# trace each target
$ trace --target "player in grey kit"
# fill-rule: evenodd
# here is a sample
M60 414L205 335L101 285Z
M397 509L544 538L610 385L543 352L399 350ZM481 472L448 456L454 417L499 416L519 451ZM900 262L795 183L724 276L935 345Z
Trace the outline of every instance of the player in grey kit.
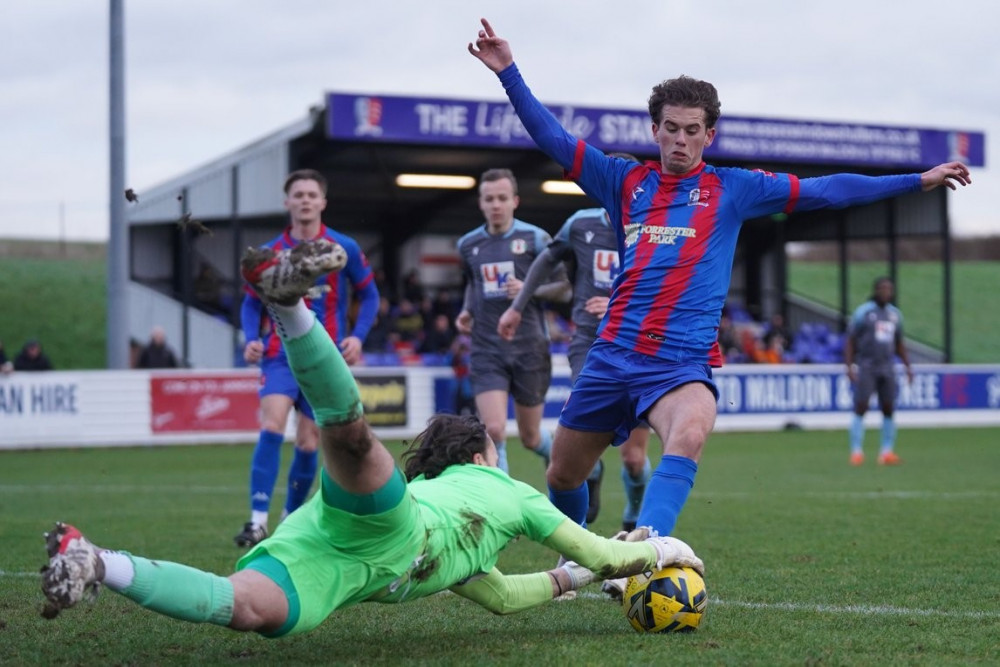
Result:
M500 469L508 470L505 445L508 397L513 396L519 435L523 445L548 461L551 444L551 433L540 428L545 398L551 379L551 361L548 332L541 304L533 300L524 307L524 327L510 340L501 340L496 330L501 315L521 290L522 281L536 256L552 241L547 231L513 217L519 202L515 177L509 169L490 169L481 176L479 190L479 206L487 222L461 238L457 245L466 282L465 301L456 321L457 331L471 336L471 369L472 386L479 416L497 447ZM569 282L563 277L537 291L540 297L568 299Z
M898 355L905 365L908 381L912 382L913 374L903 339L903 317L901 311L891 303L894 296L894 284L889 277L880 277L874 282L872 298L858 307L853 316L845 345L844 355L848 376L854 387L854 410L849 431L851 452L850 463L855 466L863 464L863 419L873 392L878 391L879 405L883 414L880 452L878 460L879 465L897 465L902 461L894 451L896 432L893 413L897 389L894 366L895 356Z
M572 319L575 329L568 353L572 382L579 375L588 351L597 336L598 326L606 311L612 284L619 271L619 258L614 230L605 209L593 208L577 211L564 224L551 244L533 262L520 293L500 319L498 333L507 340L512 339L521 322L521 314L537 287L563 262L573 265L573 296ZM623 529L630 531L634 528L651 470L647 455L649 428L644 425L633 430L626 442L621 445L622 477L626 492L626 503L623 515ZM589 502L587 522L592 523L596 518L599 508L599 483L593 483L597 476L593 474L588 480Z

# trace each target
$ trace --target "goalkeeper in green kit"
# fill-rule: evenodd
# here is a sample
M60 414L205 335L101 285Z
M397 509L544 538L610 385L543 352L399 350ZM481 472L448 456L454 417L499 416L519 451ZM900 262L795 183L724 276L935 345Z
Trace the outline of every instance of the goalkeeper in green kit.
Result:
M226 578L187 566L95 547L73 526L60 522L45 538L50 559L41 583L48 602L42 614L50 618L96 592L102 584L157 613L193 622L206 622L276 638L312 630L336 610L361 602L398 603L448 589L500 615L527 609L599 579L627 576L672 565L693 567L703 573L703 565L688 545L674 538L654 536L641 527L625 541L594 536L559 512L543 494L497 469L497 449L476 418L436 414L404 456L405 475L365 421L357 386L336 346L300 299L319 275L342 268L346 257L339 245L321 239L286 250L248 249L241 272L265 303L283 341L292 371L314 410L320 427L323 462L320 491L238 561L235 573ZM495 567L500 551L521 535L552 548L570 560L562 568L530 574L504 575Z

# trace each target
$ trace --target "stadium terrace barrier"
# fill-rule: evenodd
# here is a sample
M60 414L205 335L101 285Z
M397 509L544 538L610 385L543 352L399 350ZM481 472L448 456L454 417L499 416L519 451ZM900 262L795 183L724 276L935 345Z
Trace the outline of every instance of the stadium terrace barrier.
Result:
M258 430L257 369L224 371L103 371L16 373L0 377L0 449L191 444L255 442ZM716 431L767 430L795 427L810 429L847 429L852 390L840 364L834 365L732 365L716 372L720 393ZM897 421L901 427L1000 425L1000 365L916 365L914 383L908 384L901 369ZM450 367L363 367L354 369L368 418L382 439L408 438L421 431L432 413L453 410L456 384ZM547 396L544 416L547 427L554 427L559 411L569 393L569 370L563 358L554 365L553 382ZM877 426L880 418L876 409L867 414L868 426ZM509 432L517 432L511 411ZM286 436L293 438L295 425L290 423Z

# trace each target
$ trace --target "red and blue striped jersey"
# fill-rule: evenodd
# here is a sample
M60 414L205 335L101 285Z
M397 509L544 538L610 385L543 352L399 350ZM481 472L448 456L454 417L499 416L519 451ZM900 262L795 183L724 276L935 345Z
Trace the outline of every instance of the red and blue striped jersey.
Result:
M597 336L628 349L670 361L706 363L717 336L719 322L728 291L738 235L744 220L781 212L789 213L827 207L844 207L920 190L920 174L874 177L846 174L804 179L788 174L715 167L702 163L684 175L664 174L658 161L641 164L621 158L613 158L567 132L555 117L533 96L513 64L499 75L517 114L537 145L566 169L567 175L608 211L615 228L621 269L613 284L610 304Z
M352 335L364 341L373 323L378 310L379 296L367 258L356 241L321 224L320 234L315 238L325 238L340 244L346 252L348 261L342 270L324 275L317 279L316 286L321 293L317 298L305 298L306 303L335 342ZM264 358L272 358L284 353L280 339L274 332L259 297L247 286L241 312L242 329L247 342L260 339L265 343ZM263 245L278 251L296 246L300 241L291 236L289 227L280 235ZM352 291L359 297L360 305L353 330L348 332L348 312L351 305Z

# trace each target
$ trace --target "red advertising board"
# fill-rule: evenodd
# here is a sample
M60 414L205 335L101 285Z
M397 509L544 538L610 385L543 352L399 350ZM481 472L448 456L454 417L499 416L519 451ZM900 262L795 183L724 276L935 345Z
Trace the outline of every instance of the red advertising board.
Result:
M151 406L151 428L154 433L164 433L216 431L259 431L259 402L258 397L259 377L245 374L230 375L214 374L150 376Z

